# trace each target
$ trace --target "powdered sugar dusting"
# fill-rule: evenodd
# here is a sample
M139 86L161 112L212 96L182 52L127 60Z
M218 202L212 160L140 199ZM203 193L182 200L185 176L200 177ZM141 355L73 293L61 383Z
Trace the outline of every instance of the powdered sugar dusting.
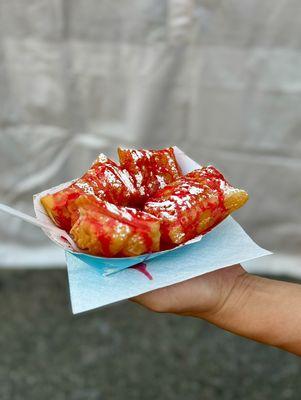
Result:
M108 158L105 154L101 153L100 153L97 158L93 164L93 165L97 163L104 163L108 162Z
M164 177L159 175L156 175L156 178L159 183L159 188L161 189L165 187L166 185L166 183Z
M189 188L189 193L193 195L196 195L200 194L204 191L203 188L200 188L198 187L193 186Z
M161 219L161 228L163 240L171 244L179 244L191 239L199 234L203 234L225 218L229 213L225 206L224 199L225 194L230 191L236 191L227 182L219 171L212 167L208 168L204 167L193 171L186 176L180 178L153 196L145 205L145 210Z
M87 194L93 195L95 194L94 190L91 185L90 185L86 182L79 179L79 180L74 183L74 187L75 186L82 190Z

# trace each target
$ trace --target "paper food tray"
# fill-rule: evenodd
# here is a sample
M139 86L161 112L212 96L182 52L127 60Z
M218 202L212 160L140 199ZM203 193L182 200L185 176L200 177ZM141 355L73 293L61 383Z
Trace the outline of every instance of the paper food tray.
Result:
M114 273L134 265L166 254L174 251L180 247L188 246L201 240L203 235L200 235L182 245L172 249L154 253L145 254L135 257L111 258L90 255L81 251L75 244L71 245L72 239L67 232L56 231L45 228L42 228L45 233L49 238L51 240L68 252L72 254L79 259L101 269L104 274ZM56 227L45 211L40 201L41 198L47 194L51 194L59 191L70 185L73 181L69 181L34 195L33 200L35 213L38 220L51 227ZM201 166L188 157L185 153L175 146L174 149L175 155L180 167L184 174L193 171Z

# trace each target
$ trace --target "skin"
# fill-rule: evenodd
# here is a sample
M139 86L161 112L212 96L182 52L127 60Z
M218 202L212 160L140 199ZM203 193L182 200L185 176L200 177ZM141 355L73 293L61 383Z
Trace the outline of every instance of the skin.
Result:
M274 346L301 356L301 285L264 278L249 274L239 265L230 266L177 284L140 295L132 300L149 309L156 312L172 313L184 316L190 316L203 319L233 333L252 339L265 344Z

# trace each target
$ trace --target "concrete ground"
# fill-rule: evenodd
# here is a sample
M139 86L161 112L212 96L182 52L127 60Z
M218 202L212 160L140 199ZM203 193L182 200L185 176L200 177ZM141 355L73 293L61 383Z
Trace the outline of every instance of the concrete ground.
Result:
M199 320L150 313L136 305L127 302L77 316L71 314L66 274L65 270L29 271L17 271L1 270L0 275L0 400L50 400L151 399L177 400L208 399L236 400L301 399L301 358L237 337Z

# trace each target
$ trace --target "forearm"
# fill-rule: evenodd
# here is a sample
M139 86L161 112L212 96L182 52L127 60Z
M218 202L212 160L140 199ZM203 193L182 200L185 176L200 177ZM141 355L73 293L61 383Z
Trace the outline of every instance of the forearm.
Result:
M301 356L301 289L300 285L272 280L250 275L246 273L238 279L227 297L226 301L214 312L199 316L220 327L227 330L240 335L246 337L287 350Z
M229 267L214 271L186 281L141 295L133 300L153 311L173 313L201 318L231 332L260 342L281 348L301 356L301 285L268 279L248 274L239 264Z

